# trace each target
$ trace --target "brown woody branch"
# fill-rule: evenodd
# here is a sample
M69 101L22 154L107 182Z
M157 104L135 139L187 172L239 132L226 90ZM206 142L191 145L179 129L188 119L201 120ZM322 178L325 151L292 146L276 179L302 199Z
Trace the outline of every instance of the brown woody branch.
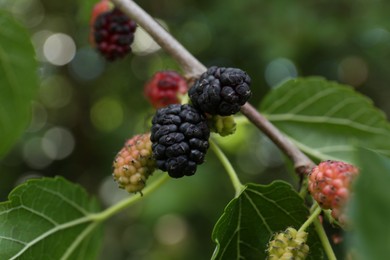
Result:
M206 67L201 63L153 18L132 0L111 0L114 4L139 25L170 55L179 63L184 71L187 78L191 79L199 77L202 73L206 71ZM270 122L256 110L253 106L247 103L241 108L241 113L245 115L251 122L271 139L293 162L296 172L302 175L307 173L315 164L303 153L288 139Z

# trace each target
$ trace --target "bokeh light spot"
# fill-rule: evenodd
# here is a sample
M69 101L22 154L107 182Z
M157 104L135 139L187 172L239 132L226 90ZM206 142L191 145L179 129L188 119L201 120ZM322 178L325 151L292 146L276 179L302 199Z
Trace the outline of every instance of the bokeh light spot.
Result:
M47 113L46 109L39 103L35 101L33 101L32 104L32 115L31 119L30 124L27 130L29 132L36 132L43 128L46 125L48 116Z
M105 65L103 58L94 49L88 48L82 48L77 51L75 57L69 65L69 69L72 74L74 78L84 81L92 80L98 77L103 72Z
M350 56L345 58L344 58L340 63L338 67L338 73L340 81L342 82L356 87L361 85L367 80L368 76L368 67L365 61L359 57Z
M71 100L73 93L72 88L70 84L64 77L58 76L52 76L45 79L42 83L39 91L40 97L45 106L49 108L60 108L66 106Z
M43 47L47 39L53 34L51 31L47 30L40 30L42 31L38 31L32 35L31 40L34 46L36 54L37 59L40 61L48 62L44 54Z
M297 77L297 70L294 64L291 60L284 58L277 58L269 63L266 68L265 73L265 78L269 86L274 87L289 79Z
M43 4L38 0L17 0L19 1L13 0L15 1L8 1L13 3L12 4L11 10L14 15L20 20L23 22L24 26L29 27L27 28L32 28L38 25L43 21L45 14L45 12Z
M135 33L134 37L134 41L132 45L132 52L137 55L143 56L146 55L153 53L161 49L161 48L153 39L142 27L138 27ZM168 32L168 27L166 23L160 19L155 19L165 28Z
M54 65L61 66L66 64L70 62L74 58L76 50L76 46L75 43L71 37L65 34L61 33L56 33L48 37L45 42L43 48L43 52L45 57L47 61Z
M39 137L34 137L24 143L23 150L23 152L22 150L24 160L31 168L36 169L43 169L50 165L51 164L53 160L47 156L43 149L42 143L43 139Z
M155 226L155 234L156 238L161 244L170 245L174 245L179 243L185 239L188 234L188 225L184 219L180 216L171 214L167 214L159 218Z
M91 109L90 114L91 122L97 129L105 132L109 132L114 130L122 124L123 120L123 113L124 115L123 108L121 103L118 99L111 97L105 97L95 102Z
M364 32L361 36L360 43L366 47L372 47L379 44L384 43L388 43L390 40L390 32L387 30L383 28L374 28Z
M35 171L29 171L24 173L16 180L15 185L15 187L26 182L27 181L33 179L38 179L43 177L44 176L40 173Z
M42 144L43 150L48 157L54 160L60 160L65 158L73 152L75 144L75 140L71 132L65 128L59 127L54 127L45 132L43 139Z
M111 175L106 177L102 180L102 181L99 188L99 195L102 201L105 206L109 206L113 205L122 199L123 199L129 196L129 193L124 190L119 188L117 183L116 183ZM135 209L137 208L136 206L132 212L133 214L135 211L139 212Z

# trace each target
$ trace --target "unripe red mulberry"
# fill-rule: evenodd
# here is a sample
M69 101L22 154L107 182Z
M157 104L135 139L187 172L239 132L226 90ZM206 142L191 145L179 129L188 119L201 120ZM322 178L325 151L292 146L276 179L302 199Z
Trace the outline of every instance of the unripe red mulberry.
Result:
M147 98L150 102L155 108L160 108L165 107L171 104L179 104L180 102L179 95L183 95L187 92L188 88L187 83L181 75L174 71L161 71L156 73L155 73L153 77L146 83L144 89L144 93Z
M270 242L269 242L267 251L269 260L288 259L301 260L305 259L309 251L309 247L306 243L308 233L301 231L298 232L295 228L289 227L284 231L275 234Z
M311 194L323 209L331 209L332 211L331 215L342 224L346 223L346 219L343 211L348 201L351 194L350 193L351 184L358 174L358 169L353 165L343 162L330 160L322 162L312 170L309 176L309 184L308 188Z
M92 12L90 20L90 26L94 27L93 26L95 22L97 17L104 13L108 12L114 8L114 5L108 0L101 0L101 1L95 4L92 10Z
M152 157L152 144L150 140L150 133L137 135L127 141L123 147L116 156L113 165L113 176L120 188L122 188L130 192L140 192L145 186L146 181L155 169L155 161Z

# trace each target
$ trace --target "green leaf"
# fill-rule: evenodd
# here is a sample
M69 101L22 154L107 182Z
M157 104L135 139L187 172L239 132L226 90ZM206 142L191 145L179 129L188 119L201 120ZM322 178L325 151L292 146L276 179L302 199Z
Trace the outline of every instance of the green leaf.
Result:
M390 157L390 125L382 112L373 106L371 100L356 92L352 88L319 78L307 78L290 80L270 92L262 102L261 110L270 121L284 133L302 150L308 154L321 160L333 159L347 161L352 161L354 146L358 145L364 147L369 148Z
M360 175L356 181L353 200L351 210L351 218L354 225L353 241L355 246L353 250L356 252L360 259L372 260L381 259L387 259L390 254L390 226L388 222L390 218L390 195L389 191L390 177L390 159L379 155L371 151L362 149L357 152L357 164L360 170Z
M302 200L295 190L293 190L290 184L280 181L276 181L268 185L248 184L244 191L236 198L231 201L225 209L224 213L218 221L213 230L212 239L218 244L212 259L265 259L267 245L272 235L276 232L284 230L288 227L293 227L297 229L307 220L309 213ZM315 231L309 228L309 233L308 244L310 248L310 253L307 259L324 259L324 252Z
M91 218L91 214L100 210L95 200L91 200L82 188L71 183L60 177L31 180L15 188L9 195L9 201L0 203L0 259L96 259L101 239L101 227L98 227L98 223Z
M20 24L4 11L0 11L0 98L0 135L2 139L0 143L0 157L4 155L7 151L16 141L28 125L30 118L31 102L38 88L37 63L34 57L34 50L27 32Z

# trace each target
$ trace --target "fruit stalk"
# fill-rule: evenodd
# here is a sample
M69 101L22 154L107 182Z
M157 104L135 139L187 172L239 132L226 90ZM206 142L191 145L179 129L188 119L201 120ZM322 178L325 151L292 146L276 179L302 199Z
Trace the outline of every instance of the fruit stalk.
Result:
M210 148L212 149L223 165L229 176L236 192L235 197L238 197L241 193L245 187L240 181L235 170L226 156L218 146L211 138L210 141Z
M145 30L149 33L152 38L169 54L179 63L185 72L185 76L191 81L199 77L202 73L206 71L206 67L201 63L170 34L147 13L132 0L111 0L115 5L131 18ZM302 176L310 171L315 165L307 156L303 153L288 139L250 104L247 103L241 107L241 113L245 115L254 125L262 131L293 161L296 172Z

